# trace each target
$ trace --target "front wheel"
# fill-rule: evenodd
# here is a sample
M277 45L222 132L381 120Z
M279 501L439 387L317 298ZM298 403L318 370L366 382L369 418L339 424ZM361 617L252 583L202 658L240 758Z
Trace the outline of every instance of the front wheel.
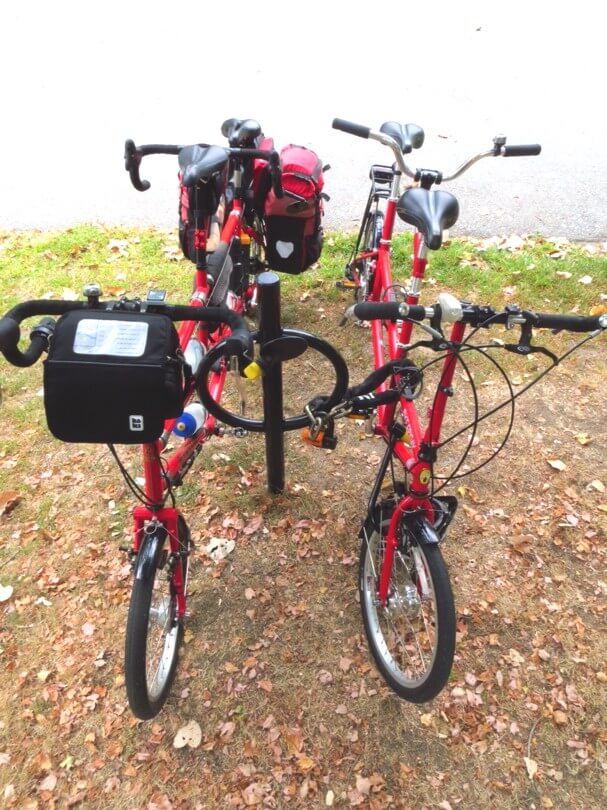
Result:
M431 700L442 690L449 678L455 650L455 607L447 569L438 546L420 544L402 520L398 530L399 544L394 556L386 606L381 604L378 597L379 579L385 551L388 528L394 505L387 509L385 503L383 510L368 518L361 532L360 575L360 600L365 631L371 652L378 668L388 684L400 697L414 703L421 703Z
M177 618L177 603L173 580L175 564L183 566L184 587L187 587L189 540L189 532L183 518L179 515L178 528L181 559L177 564L172 560L168 535L164 526L157 524L153 531L146 534L138 553L127 623L125 650L125 679L129 704L134 715L143 720L151 719L159 713L167 699L176 668L179 648L183 632L182 622Z

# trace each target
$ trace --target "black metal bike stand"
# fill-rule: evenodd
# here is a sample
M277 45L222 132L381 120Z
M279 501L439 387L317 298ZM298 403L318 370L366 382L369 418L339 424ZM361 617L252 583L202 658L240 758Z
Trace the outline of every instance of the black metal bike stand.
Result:
M283 396L282 363L276 362L263 372L262 382L266 456L267 482L268 491L274 494L282 494L285 484L284 438L283 425L284 416L283 409ZM259 346L262 354L265 345L281 336L280 278L273 272L263 272L257 278L258 297L260 317L259 324Z

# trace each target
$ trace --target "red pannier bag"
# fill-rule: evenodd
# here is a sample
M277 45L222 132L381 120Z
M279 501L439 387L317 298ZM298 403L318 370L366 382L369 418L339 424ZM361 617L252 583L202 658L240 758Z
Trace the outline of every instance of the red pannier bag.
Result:
M266 229L266 257L269 267L275 271L298 274L306 270L320 258L323 242L322 217L324 212L323 201L328 198L323 194L324 180L322 162L316 153L305 147L291 144L284 147L280 153L282 176L283 197L277 198L272 188L267 169L254 180L254 192L258 210L264 220Z

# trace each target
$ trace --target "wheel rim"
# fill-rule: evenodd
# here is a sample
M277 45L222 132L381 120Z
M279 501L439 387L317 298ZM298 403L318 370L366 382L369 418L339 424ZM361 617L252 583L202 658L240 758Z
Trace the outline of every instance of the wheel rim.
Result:
M395 554L388 592L388 602L386 606L381 605L378 598L379 574L385 550L385 535L374 530L370 536L365 532L367 550L364 561L362 594L365 604L370 641L390 676L402 686L409 689L419 686L426 681L432 669L436 657L438 633L438 619L436 599L429 570L423 554L416 548L398 549Z
M157 699L170 677L179 639L179 628L176 618L176 599L172 592L170 583L162 570L157 570L152 595L152 601L149 613L146 652L146 680L148 693L151 700Z

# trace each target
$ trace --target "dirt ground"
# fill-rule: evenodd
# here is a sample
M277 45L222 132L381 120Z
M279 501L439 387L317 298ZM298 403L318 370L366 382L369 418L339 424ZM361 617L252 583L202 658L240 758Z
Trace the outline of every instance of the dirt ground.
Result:
M132 500L105 448L61 445L49 437L41 412L22 428L20 440L0 452L0 468L11 471L11 491L0 512L1 584L15 590L1 605L0 788L7 807L168 808L266 807L459 808L598 808L606 802L607 741L605 707L607 645L605 641L607 498L605 391L605 339L589 344L518 401L516 423L507 447L490 465L448 487L461 503L443 548L454 586L458 619L457 657L448 687L432 703L417 707L399 700L380 680L367 649L357 599L358 533L382 445L357 425L340 421L336 451L315 450L292 434L287 437L286 492L276 497L266 494L262 437L223 438L204 449L179 498L197 547L192 568L191 614L176 682L164 712L147 724L134 720L127 707L122 666L124 628L130 591L130 569L122 552ZM336 336L358 380L368 368L367 332L353 328ZM507 422L504 412L486 421L471 463L489 453ZM204 551L212 536L236 540L235 550L217 565ZM203 732L199 745L175 748L176 732L194 720ZM35 404L41 382L29 376L10 406ZM480 368L474 372L487 403L498 401L500 393ZM538 360L511 371L520 389ZM338 311L318 314L329 338ZM455 426L470 418L455 408ZM470 386L463 377L455 382L465 395Z

